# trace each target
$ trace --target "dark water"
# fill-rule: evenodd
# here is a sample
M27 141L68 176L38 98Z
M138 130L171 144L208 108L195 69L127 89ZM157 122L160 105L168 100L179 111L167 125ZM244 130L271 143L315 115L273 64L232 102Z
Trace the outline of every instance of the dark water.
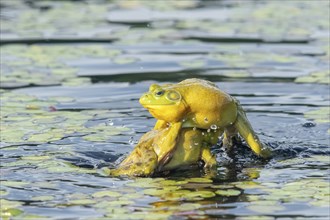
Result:
M1 219L258 219L329 219L329 167L330 163L329 110L329 5L328 1L288 1L284 4L279 1L148 1L1 1L1 171ZM155 120L137 101L152 83L176 83L184 79L194 77L210 80L240 101L259 137L273 149L274 157L267 161L256 158L244 144L237 146L231 158L218 145L211 148L218 158L217 176L211 178L200 169L175 172L154 178L113 178L107 175L107 167L114 167L126 155L130 153L141 136L153 127Z

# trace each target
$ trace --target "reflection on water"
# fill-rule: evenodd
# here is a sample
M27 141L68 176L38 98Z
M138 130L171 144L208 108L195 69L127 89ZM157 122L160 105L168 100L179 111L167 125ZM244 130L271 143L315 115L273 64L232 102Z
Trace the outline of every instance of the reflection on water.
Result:
M157 1L153 3L145 1L100 1L93 3L70 1L1 1L1 8L1 89L1 182L0 187L1 219L33 219L50 217L56 219L271 219L279 218L324 219L329 218L329 103L328 83L329 77L327 52L329 23L321 16L329 12L326 3L289 2L282 4L278 2L194 1ZM108 169L113 167L129 153L142 135L153 127L155 120L137 101L153 82L176 82L192 76L213 81L223 90L239 99L261 140L269 145L274 151L274 158L266 161L259 159L251 153L244 143L236 147L232 155L227 155L221 148L221 142L211 149L217 156L218 165L216 177L197 169L175 171L152 178L113 178L107 175ZM132 16L142 12L153 11L137 20ZM86 11L83 15L73 12L77 10ZM218 18L215 12L218 8L222 13ZM63 18L71 24L63 25ZM90 12L96 16L84 16Z

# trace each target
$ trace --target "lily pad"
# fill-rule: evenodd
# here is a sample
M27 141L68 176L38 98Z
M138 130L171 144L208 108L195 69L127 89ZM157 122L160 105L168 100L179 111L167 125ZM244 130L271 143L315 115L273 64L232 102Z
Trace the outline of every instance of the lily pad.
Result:
M118 197L123 196L122 194L114 191L101 191L97 192L91 195L96 198L107 197Z
M36 196L31 198L32 200L39 201L49 201L54 200L54 197L53 196L49 196L45 195L46 196Z
M230 189L226 190L219 190L215 191L216 194L224 196L237 196L241 194L242 193L238 190Z
M305 113L304 116L307 118L312 119L319 123L330 123L330 107L322 107L316 110L310 111Z
M315 83L326 84L330 84L330 74L329 70L324 70L326 71L314 72L310 73L310 75L304 76L299 77L295 79L295 82L298 83Z
M286 208L280 205L252 205L254 204L247 206L246 208L254 212L264 214L273 214L279 211L283 211Z
M96 202L95 200L89 199L78 199L76 200L70 200L68 204L69 205L88 205L95 204Z
M197 178L190 178L185 180L191 183L211 183L213 182L212 179L206 178L201 178L195 177Z

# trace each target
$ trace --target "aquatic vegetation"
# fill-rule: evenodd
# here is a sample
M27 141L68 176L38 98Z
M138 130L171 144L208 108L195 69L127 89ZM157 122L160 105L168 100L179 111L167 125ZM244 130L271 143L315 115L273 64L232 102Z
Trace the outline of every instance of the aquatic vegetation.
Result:
M328 70L323 71L311 72L310 74L306 76L302 76L295 79L295 82L300 83L317 83L326 84L330 84L330 71Z
M318 123L330 123L330 107L328 106L326 107L320 107L319 109L310 111L305 113L304 114L305 117L309 119L315 120Z

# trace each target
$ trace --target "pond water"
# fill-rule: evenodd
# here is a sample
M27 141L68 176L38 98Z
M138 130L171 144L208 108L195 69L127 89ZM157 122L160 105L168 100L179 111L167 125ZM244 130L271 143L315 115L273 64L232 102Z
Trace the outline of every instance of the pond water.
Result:
M329 56L329 21L325 15L330 15L329 1L289 1L284 4L279 1L108 1L17 1L3 0L1 4L1 154L1 181L0 188L1 219L246 219L330 219L330 190L329 173L330 159ZM141 136L153 127L155 120L139 103L138 99L152 83L175 83L188 78L198 78L210 80L240 101L261 140L273 149L274 157L269 160L262 160L253 155L244 143L235 148L234 156L230 157L220 148L221 143L211 148L218 161L217 175L210 177L199 169L176 172L152 178L115 178L107 175L108 169L116 166L120 160L130 153Z

